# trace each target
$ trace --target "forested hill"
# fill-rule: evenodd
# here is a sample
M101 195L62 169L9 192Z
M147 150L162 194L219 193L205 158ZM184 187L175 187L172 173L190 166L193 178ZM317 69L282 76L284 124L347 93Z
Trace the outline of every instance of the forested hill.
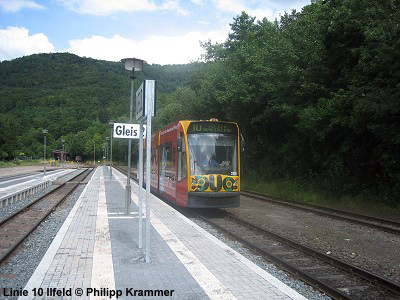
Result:
M246 140L247 148L242 158L242 171L250 178L259 178L265 181L279 179L314 186L338 196L362 193L399 204L400 185L400 9L398 0L373 1L367 0L315 0L300 12L292 11L273 23L266 19L258 20L244 12L231 22L231 31L223 44L204 43L205 62L178 66L145 66L145 78L158 80L157 115L154 120L155 128L182 119L208 119L212 117L224 120L237 121ZM110 130L108 119L122 120L128 116L129 90L129 75L121 64L82 58L68 54L42 54L0 63L0 158L13 158L20 152L30 155L40 155L42 151L42 128L49 129L49 149L61 148L60 140L64 138L71 153L90 158L94 147L102 145ZM114 153L121 160L127 147L118 148L118 143ZM144 78L141 71L137 84Z
M125 70L123 63L96 60L88 58L84 58L68 53L56 53L32 55L9 61L0 62L0 159L11 159L22 153L28 156L41 156L43 152L43 141L42 128L48 129L47 139L49 152L61 147L60 139L68 141L68 149L75 155L82 155L86 156L93 153L93 140L97 141L100 155L102 151L100 147L109 128L108 124L109 120L128 120L130 93L130 73ZM157 92L160 97L175 90L178 86L182 86L187 79L202 64L195 63L186 65L169 65L163 66L145 64L143 72L137 72L136 89L144 77L157 80Z
M265 182L278 179L296 181L302 186L310 183L337 196L363 194L400 203L400 27L400 5L398 0L375 1L363 0L315 0L300 11L284 15L276 22L271 22L266 19L258 20L244 12L231 22L231 31L223 44L206 43L206 65L203 71L191 81L190 89L179 89L170 95L171 116L192 114L198 118L214 117L237 121L247 142L247 149L243 158L243 171L253 173L249 178L261 178ZM191 99L192 106L185 105L182 99ZM160 112L159 117L168 119L165 110Z

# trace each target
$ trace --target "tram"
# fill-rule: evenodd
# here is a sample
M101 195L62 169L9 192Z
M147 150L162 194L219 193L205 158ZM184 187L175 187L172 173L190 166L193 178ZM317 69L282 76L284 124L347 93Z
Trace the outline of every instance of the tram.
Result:
M240 145L245 143L241 140L238 125L232 122L222 122L215 119L207 121L180 121L164 128L152 135L151 168L151 191L179 206L197 208L236 207L240 205Z

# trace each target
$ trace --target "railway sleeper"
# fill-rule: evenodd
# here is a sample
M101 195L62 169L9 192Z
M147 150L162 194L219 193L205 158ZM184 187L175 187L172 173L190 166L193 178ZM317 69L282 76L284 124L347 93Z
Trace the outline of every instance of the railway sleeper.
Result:
M286 260L291 263L293 262L294 263L299 263L303 262L308 263L308 266L311 262L312 263L311 259L306 257L301 258L301 257L299 258L290 258ZM305 268L319 268L319 266L307 267L306 266L303 268L307 269Z
M330 265L312 265L310 266L299 266L300 269L306 271L315 271L313 272L321 271L325 271L325 272L329 270L335 270L335 267Z
M335 280L347 280L348 278L349 277L343 274L327 274L329 275L318 276L319 279L324 280L332 281Z
M281 251L277 252L275 251L271 251L271 255L272 253L274 256L286 258L284 259L287 260L291 259L289 258L292 257L298 254L298 252L290 251ZM296 258L292 260L294 260L295 261L299 259L297 258ZM266 249L269 250L271 249ZM289 259L287 259L288 257Z
M371 288L367 285L358 285L360 286L356 286L348 287L349 286L343 287L338 287L337 289L347 294L348 294L361 291L365 291Z

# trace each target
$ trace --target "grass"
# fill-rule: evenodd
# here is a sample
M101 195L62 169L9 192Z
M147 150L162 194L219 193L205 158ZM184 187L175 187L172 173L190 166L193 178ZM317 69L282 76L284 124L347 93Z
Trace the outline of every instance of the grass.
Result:
M42 160L18 160L16 161L0 161L0 167L8 167L25 166L29 166L45 164L46 162Z
M241 188L266 194L272 196L300 202L349 211L357 213L370 215L383 218L388 218L400 221L400 205L394 207L379 201L379 199L369 199L362 195L354 196L342 196L318 189L309 185L303 185L293 181L287 180L273 180L264 182L251 180L247 178L241 178Z

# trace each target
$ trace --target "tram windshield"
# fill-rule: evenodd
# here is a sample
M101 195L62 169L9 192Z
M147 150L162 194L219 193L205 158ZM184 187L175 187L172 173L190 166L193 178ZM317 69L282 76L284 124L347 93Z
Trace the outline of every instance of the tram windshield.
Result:
M191 175L220 174L224 175L237 176L238 174L237 136L214 133L198 133L194 134L188 134L188 140L190 155L190 169Z

